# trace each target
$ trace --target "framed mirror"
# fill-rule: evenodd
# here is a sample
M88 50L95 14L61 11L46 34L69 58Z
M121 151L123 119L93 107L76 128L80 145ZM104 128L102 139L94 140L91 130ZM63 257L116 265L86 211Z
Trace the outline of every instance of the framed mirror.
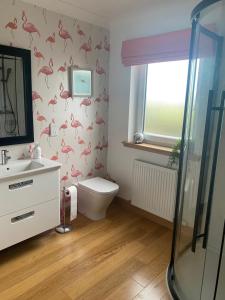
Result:
M25 143L29 143L34 141L33 126L32 99L31 66L31 54L29 50L0 45L0 146L20 144Z

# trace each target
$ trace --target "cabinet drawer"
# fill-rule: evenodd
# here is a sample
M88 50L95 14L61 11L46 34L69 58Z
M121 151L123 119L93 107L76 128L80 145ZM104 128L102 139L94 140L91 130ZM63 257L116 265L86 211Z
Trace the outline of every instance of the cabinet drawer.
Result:
M49 172L45 173L17 179L10 181L0 183L0 192L1 190L0 199L0 217L14 212L20 210L48 201L52 200L59 197L60 193L60 187L59 170Z
M54 228L59 225L60 221L60 203L59 198L27 209L25 209L17 212L0 218L0 250L1 250L15 244L48 230Z

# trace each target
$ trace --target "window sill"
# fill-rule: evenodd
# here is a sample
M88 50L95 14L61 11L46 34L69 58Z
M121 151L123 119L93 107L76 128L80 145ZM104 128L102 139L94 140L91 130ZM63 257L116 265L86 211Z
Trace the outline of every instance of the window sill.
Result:
M127 147L139 150L150 152L163 155L169 156L171 153L173 148L167 147L156 145L144 143L140 144L135 144L131 142L125 142L125 141L121 143L126 147Z

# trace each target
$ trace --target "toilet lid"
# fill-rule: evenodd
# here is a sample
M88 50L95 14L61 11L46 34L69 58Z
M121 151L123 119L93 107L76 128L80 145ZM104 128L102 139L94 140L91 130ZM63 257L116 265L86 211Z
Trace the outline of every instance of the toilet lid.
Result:
M119 187L118 185L114 183L99 177L96 177L91 179L85 180L79 183L79 186L84 189L86 189L100 193L111 193L116 191L120 188Z

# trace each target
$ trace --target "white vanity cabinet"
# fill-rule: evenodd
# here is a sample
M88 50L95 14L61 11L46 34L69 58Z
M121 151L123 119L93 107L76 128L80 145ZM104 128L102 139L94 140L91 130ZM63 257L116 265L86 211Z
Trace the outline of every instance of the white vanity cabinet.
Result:
M0 166L0 250L8 247L36 235L48 230L54 228L60 224L60 164L46 159L42 159L38 163L30 161L21 161L11 162L4 166Z

